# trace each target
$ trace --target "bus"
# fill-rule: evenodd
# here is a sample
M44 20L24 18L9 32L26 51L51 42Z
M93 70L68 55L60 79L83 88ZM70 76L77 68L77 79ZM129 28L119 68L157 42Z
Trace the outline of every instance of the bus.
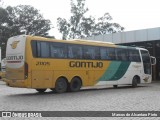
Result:
M38 36L22 35L10 37L7 43L6 58L6 84L11 87L30 88L37 90L39 92L44 92L48 89L61 93L68 91L74 92L78 91L82 88L89 87L94 87L112 85L116 87L119 85L131 85L135 88L138 84L145 83L151 83L152 77L152 65L154 65L156 61L154 57L150 57L149 51L143 48L133 47L120 46L109 42L105 42L86 40L59 40L48 38L40 37Z

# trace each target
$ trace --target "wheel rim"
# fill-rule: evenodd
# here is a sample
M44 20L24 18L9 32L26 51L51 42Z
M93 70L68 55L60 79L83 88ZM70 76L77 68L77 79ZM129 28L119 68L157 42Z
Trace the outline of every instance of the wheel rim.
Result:
M56 88L55 88L58 93L65 92L67 88L67 84L65 80L66 79L59 79L56 84Z
M133 84L132 82L133 87L136 87L137 85L137 80L135 76L133 79Z
M73 78L70 84L70 90L74 92L77 91L79 91L81 87L81 81L77 78Z
M62 90L65 86L65 83L63 81L59 81L57 86L58 88L58 90Z
M73 83L73 87L74 89L79 88L79 82L78 81L74 81Z

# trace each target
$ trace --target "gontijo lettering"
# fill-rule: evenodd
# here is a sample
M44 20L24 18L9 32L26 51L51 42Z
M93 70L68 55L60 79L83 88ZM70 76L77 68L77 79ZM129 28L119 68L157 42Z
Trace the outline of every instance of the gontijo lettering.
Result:
M23 60L23 56L21 55L19 56L8 56L7 55L6 60Z
M82 67L87 68L102 68L103 66L103 62L88 62L74 61L70 61L69 64L70 67L74 67L78 68Z

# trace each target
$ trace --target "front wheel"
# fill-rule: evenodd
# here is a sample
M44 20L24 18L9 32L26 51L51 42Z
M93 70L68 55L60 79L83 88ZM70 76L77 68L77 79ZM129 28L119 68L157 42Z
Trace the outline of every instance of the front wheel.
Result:
M135 88L137 87L138 82L137 77L134 77L132 81L132 87Z
M113 85L113 88L118 88L118 85Z
M37 92L42 93L46 91L46 89L36 89L36 91L39 91Z

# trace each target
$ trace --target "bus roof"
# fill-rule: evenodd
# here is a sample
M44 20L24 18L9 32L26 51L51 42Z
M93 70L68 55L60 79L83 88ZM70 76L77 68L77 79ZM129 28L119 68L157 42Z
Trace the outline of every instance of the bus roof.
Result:
M71 39L66 41L74 41L78 42L91 43L89 42L98 43L103 43L115 45L113 44L115 43L102 41L89 40L78 39Z
M79 44L88 45L103 46L117 47L122 48L127 48L134 49L132 48L136 49L134 48L142 50L147 50L144 48L139 47L125 46L121 45L117 45L111 42L99 41L90 40L78 39L63 40L58 39L43 37L39 36L25 35L20 35L16 36L12 36L15 37L28 37L34 40L43 40L50 41L59 42L66 43Z
M57 42L67 43L78 44L88 45L103 46L107 46L105 45L113 47L118 46L113 43L109 42L98 41L88 40L78 39L64 40L57 39L51 38L42 37L38 36L24 35L23 36L29 37L34 40L43 40Z

